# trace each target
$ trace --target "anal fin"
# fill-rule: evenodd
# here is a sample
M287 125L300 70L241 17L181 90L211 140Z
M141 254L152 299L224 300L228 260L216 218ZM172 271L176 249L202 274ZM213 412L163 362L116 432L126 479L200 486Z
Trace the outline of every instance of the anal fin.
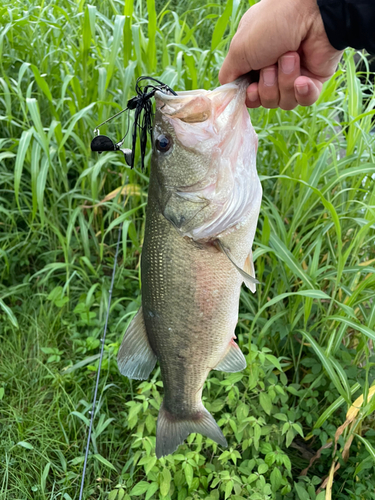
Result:
M233 373L241 371L246 368L247 365L246 360L241 350L232 338L223 357L220 361L215 367L215 370Z
M128 378L142 380L147 379L156 364L157 358L152 349L149 342L143 317L142 307L141 307L126 330L125 335L119 350L117 360L120 373Z
M243 277L245 285L254 293L256 289L255 285L260 282L253 276L249 273L255 274L254 269L252 258L252 253L251 250L245 262L245 270L241 269L235 262L228 248L218 239L217 244L221 251L227 256L230 261L241 275Z

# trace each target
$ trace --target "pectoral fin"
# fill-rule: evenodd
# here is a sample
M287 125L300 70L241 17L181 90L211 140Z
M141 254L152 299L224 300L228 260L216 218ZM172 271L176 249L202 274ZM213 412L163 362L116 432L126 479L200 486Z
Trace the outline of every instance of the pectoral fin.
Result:
M217 244L221 251L227 256L230 261L241 275L243 277L245 285L254 293L256 289L254 285L259 284L258 280L249 273L255 274L254 269L252 258L251 250L245 262L245 270L241 269L234 261L228 248L225 247L222 242L218 238Z
M236 344L234 340L231 340L227 349L223 357L214 369L220 371L228 372L233 373L241 371L246 368L247 364L244 356L238 345Z
M255 272L252 254L252 251L250 250L249 254L245 261L244 268L244 272L248 274L249 276L254 278L256 283L248 283L245 281L246 286L255 294L256 288L255 284L259 283L255 278Z
M149 342L143 317L142 306L134 317L126 331L125 335L119 350L118 357L118 365L120 373L128 378L142 380L147 379L156 364L157 358L152 349Z

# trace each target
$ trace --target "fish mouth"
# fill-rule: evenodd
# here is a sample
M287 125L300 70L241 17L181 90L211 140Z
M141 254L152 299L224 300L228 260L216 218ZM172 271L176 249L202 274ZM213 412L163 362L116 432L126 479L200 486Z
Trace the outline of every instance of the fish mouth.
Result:
M163 92L158 89L155 93L155 97L163 103L165 104L178 103L181 101L189 100L197 96L205 95L210 98L219 93L228 91L233 90L237 92L247 88L251 82L250 75L245 75L240 77L234 81L218 87L213 90L198 89L186 91L177 91L175 95Z
M179 120L186 123L197 123L204 122L210 119L216 120L231 102L235 101L234 106L237 108L245 104L246 96L246 90L251 81L248 75L247 75L239 78L233 82L220 86L213 90L207 90L203 89L177 92L177 95L168 94L161 91L155 91L156 109L162 113L166 118Z

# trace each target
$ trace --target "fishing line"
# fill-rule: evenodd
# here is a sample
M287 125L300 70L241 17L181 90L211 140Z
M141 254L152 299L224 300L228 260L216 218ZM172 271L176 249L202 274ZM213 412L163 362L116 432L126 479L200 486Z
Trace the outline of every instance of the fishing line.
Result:
M90 443L95 412L97 400L96 401L99 384L101 368L104 352L105 341L107 332L109 315L114 282L118 256L122 232L123 223L122 221L119 227L117 243L116 247L114 264L112 274L110 290L109 291L108 304L103 335L101 339L101 349L98 368L91 411L90 410L91 415L86 446L84 462L79 496L79 500L82 500L83 490L89 452ZM126 198L125 198L123 207L125 206ZM126 180L125 178L124 188L126 184Z
M144 168L144 157L146 153L147 139L147 134L152 134L152 121L153 117L151 99L154 95L156 91L169 92L176 96L177 94L172 88L160 81L151 77L143 76L137 79L135 88L137 95L130 99L127 103L127 107L106 120L99 125L93 131L97 134L91 142L91 150L100 154L105 151L121 151L124 155L126 163L132 168L134 167L134 162L136 142L139 131L140 133L140 141L142 169ZM105 341L108 327L108 323L113 290L123 226L123 222L121 222L119 227L110 287L104 328L101 343L101 348L92 404L90 412L90 419L80 488L79 500L82 500L91 438L97 400L101 369L104 353ZM123 113L131 110L135 110L132 134L132 150L125 148L121 148L129 131L129 114L127 129L125 134L119 142L115 143L108 136L100 135L99 128ZM151 80L159 85L148 84L141 88L140 83L145 80ZM120 192L120 196L127 183L127 178L125 175L125 180ZM126 199L125 194L122 209L125 209Z

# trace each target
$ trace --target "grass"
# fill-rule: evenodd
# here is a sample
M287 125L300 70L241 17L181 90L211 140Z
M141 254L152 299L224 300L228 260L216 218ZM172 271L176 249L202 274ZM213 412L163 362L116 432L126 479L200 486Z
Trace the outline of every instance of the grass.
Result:
M115 356L127 325L140 304L139 259L143 238L149 169L129 171L121 157L113 153L93 155L88 148L96 125L124 107L134 91L135 78L145 74L157 76L176 89L214 88L228 42L248 4L235 2L206 3L109 1L90 4L66 0L46 2L4 1L0 8L0 334L0 499L78 499L87 424L108 295L118 223L124 222L120 262L116 278L84 498L124 500L131 498L202 499L374 499L375 433L373 411L375 297L374 256L375 193L374 184L373 86L366 70L359 76L351 50L315 105L290 112L262 109L250 112L259 137L258 168L265 193L254 248L257 276L262 283L255 295L242 291L237 336L249 363L245 372L229 375L213 371L204 391L205 404L223 429L230 446L224 451L200 435L192 435L174 456L157 461L154 455L156 417L163 392L158 368L149 381L133 383L118 374ZM124 115L101 132L120 139L127 122ZM118 189L126 180L131 186L124 193Z

